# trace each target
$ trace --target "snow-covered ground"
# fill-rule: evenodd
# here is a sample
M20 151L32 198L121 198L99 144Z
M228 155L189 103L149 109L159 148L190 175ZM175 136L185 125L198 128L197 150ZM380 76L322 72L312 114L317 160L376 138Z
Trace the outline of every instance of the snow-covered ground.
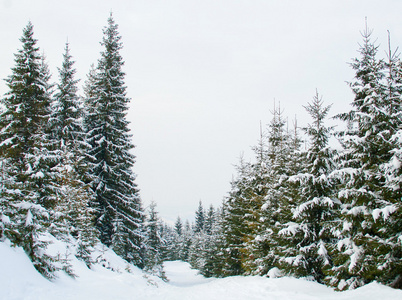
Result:
M119 271L115 272L99 265L95 266L90 270L78 260L73 260L72 265L78 277L74 279L63 274L59 274L59 278L52 282L45 279L37 273L21 248L11 248L7 242L0 242L0 300L22 299L31 300L37 299L44 300L48 299L57 300L61 299L88 300L94 299L98 300L107 299L166 300L170 299L179 300L215 299L246 300L258 299L271 300L279 299L284 300L348 300L395 300L402 299L402 291L393 289L374 283L353 291L349 291L340 293L322 285L304 280L291 278L281 278L245 277L239 276L220 279L205 278L200 275L186 263L176 261L165 263L166 272L170 281L166 283L156 278L144 275L140 270L131 266L131 272L127 272L128 265L111 251L107 251L102 254L105 260L105 264Z

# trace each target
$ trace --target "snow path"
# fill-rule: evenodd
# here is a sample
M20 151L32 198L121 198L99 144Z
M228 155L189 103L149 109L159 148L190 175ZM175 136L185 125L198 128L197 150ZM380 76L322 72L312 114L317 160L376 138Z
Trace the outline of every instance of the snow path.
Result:
M0 300L123 300L379 300L397 300L402 299L402 291L393 289L374 283L368 285L353 291L338 293L325 286L316 283L294 278L278 278L272 279L257 276L251 277L238 276L218 279L214 278L205 278L190 268L189 264L177 261L165 263L166 273L170 281L166 283L155 277L146 276L138 269L131 266L131 273L124 271L129 265L110 250L102 255L117 272L113 272L99 265L89 269L81 262L77 260L72 261L73 267L78 277L74 279L59 273L59 278L53 282L47 280L37 273L22 249L18 248L11 248L8 243L0 242Z
M212 281L213 279L210 278L208 279L199 274L197 270L191 269L189 265L185 263L178 261L171 261L169 262L165 262L164 265L167 277L169 278L169 284L174 286L183 287L190 287L201 284L204 284Z
M255 276L251 277L238 276L218 279L214 278L205 278L197 273L197 271L190 268L189 264L178 261L165 263L166 274L169 279L169 290L162 299L187 299L196 300L200 299L217 300L229 299L232 300L280 300L312 300L335 299L339 294L324 286L311 282L291 278L271 279ZM334 297L328 298L329 295L333 295ZM173 295L168 294L173 291ZM159 289L167 288L164 286Z
M253 276L237 276L217 279L215 278L205 278L198 274L197 270L191 269L188 263L176 261L164 263L166 274L170 281L167 285L158 287L162 292L159 294L160 298L151 298L168 300L172 299L189 300L276 300L385 300L402 300L402 291L389 288L376 283L373 283L356 290L344 292L336 292L325 286L314 282L293 278L280 278L270 279L265 277Z

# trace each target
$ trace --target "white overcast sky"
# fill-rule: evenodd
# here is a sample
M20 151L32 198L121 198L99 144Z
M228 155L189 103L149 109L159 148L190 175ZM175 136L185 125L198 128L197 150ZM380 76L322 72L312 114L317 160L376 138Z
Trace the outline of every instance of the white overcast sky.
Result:
M116 0L112 1L0 0L0 78L4 79L11 73L10 69L14 64L14 55L21 46L19 39L28 21L32 22L39 47L44 51L53 74L52 81L58 80L57 67L61 66L63 49L68 38L77 71L77 79L84 81L91 64L97 61L101 47L102 31L112 10L125 46L121 53L125 61L126 82L131 102L129 116L137 160L134 169L145 207L155 200L161 216L167 221L174 221L179 214L183 218L192 218L200 199L206 207L213 203L217 207L229 190L234 167L243 151L246 159L253 159L251 147L258 142L260 121L265 125L270 121L274 100L280 102L285 114L292 120L296 114L301 127L310 121L302 106L311 100L317 88L326 103L333 103L332 114L347 110L354 96L345 82L352 80L354 74L348 64L357 54L360 32L364 27L366 17L381 47L380 54L384 56L387 43L387 30L391 30L391 41L394 47L402 44L402 0L371 1L367 0L306 1L234 0ZM5 84L0 82L0 96L7 92Z

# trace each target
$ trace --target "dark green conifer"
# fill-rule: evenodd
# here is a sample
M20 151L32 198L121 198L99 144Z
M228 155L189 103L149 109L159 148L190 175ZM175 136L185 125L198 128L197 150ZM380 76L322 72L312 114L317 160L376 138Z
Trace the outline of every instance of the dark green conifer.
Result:
M33 36L33 25L29 22L25 28L21 39L22 47L15 56L15 65L12 69L12 73L6 80L9 91L1 101L4 108L0 117L0 156L2 161L4 181L1 196L4 208L2 220L7 219L7 222L3 223L3 234L15 245L22 246L32 261L36 269L40 271L46 277L53 277L53 272L56 268L53 264L54 259L47 254L45 250L48 243L44 237L56 217L54 210L57 204L56 182L58 177L57 172L51 168L57 163L57 154L53 149L52 139L50 138L48 122L50 117L51 89L49 82L50 75L43 58L39 53L39 49L36 45L37 41Z
M124 62L120 54L122 47L121 37L118 32L118 27L111 14L108 20L108 24L103 31L104 35L102 43L103 48L95 73L90 76L90 83L85 90L90 97L86 100L87 108L86 125L88 142L91 146L90 154L93 159L90 175L93 179L92 187L95 193L94 205L97 210L96 219L96 225L100 233L100 239L105 245L110 246L121 256L139 266L143 265L141 254L143 246L142 228L144 216L138 189L135 180L135 176L132 169L135 158L131 152L134 147L131 140L126 116L130 99L126 95L126 87L124 81L125 74L122 70Z

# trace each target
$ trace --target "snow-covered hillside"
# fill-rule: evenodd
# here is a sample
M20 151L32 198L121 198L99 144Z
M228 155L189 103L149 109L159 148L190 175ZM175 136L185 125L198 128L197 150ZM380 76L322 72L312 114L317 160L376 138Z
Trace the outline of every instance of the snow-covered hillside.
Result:
M402 299L402 291L393 289L374 283L368 285L359 289L340 293L317 283L291 278L278 278L272 279L261 277L245 277L239 276L220 279L205 278L201 276L186 263L176 261L165 263L166 272L170 281L166 283L157 278L146 276L137 268L130 266L109 250L102 254L105 265L117 271L112 271L100 265L95 266L90 271L84 264L77 260L72 260L73 268L78 277L74 279L63 274L59 274L59 278L53 282L47 280L37 273L21 248L11 248L7 242L0 242L0 300L41 299L64 300L68 299L81 300L123 299L150 300L172 299L176 300L197 299L219 300L256 299L329 300L345 300L349 299L358 300L391 300ZM129 267L130 272L126 272Z

